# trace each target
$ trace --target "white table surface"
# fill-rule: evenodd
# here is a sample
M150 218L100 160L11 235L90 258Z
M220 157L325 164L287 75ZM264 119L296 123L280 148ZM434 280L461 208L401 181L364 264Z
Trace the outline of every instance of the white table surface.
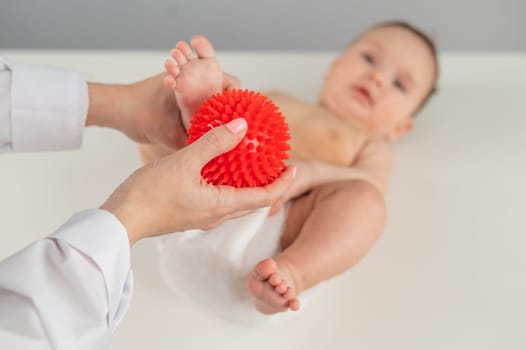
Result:
M418 118L413 132L395 144L396 164L391 189L388 195L389 221L384 234L368 256L352 270L333 280L295 318L279 323L255 327L224 322L199 307L176 298L160 279L155 248L153 241L143 241L133 248L132 261L135 277L134 298L126 318L114 336L114 349L269 349L402 349L497 349L526 350L526 217L524 201L526 197L526 54L475 54L449 53L442 56L442 74L439 93ZM86 130L83 150L54 153L3 155L0 160L0 217L2 225L0 240L0 258L4 258L30 242L51 232L75 211L99 205L120 182L140 163L133 144L114 131L93 128ZM223 69L239 76L248 89L278 88L314 102L324 72L333 57L332 53L260 53L239 52L219 54ZM68 66L85 72L89 79L111 82L130 82L160 71L166 52L53 52L0 50L0 54L14 61Z

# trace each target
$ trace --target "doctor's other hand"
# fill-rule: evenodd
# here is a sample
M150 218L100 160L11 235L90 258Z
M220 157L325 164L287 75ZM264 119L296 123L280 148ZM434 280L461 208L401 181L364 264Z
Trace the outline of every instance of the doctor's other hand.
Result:
M151 163L137 170L118 187L101 207L115 215L127 229L130 245L143 238L195 228L210 229L228 219L240 216L261 207L270 206L283 195L291 183L296 169L291 166L277 179L272 184L262 187L237 189L229 186L216 186L208 184L201 176L200 171L208 161L236 146L246 134L246 121L241 118L211 130L197 141L175 153Z
M157 145L166 149L167 153L185 147L187 134L182 122L179 108L173 90L166 88L162 80L167 76L164 72L141 81L130 84L112 84L88 83L89 105L86 126L94 126L109 127L120 131L134 141L143 144L150 144ZM233 76L223 73L223 89L229 89L239 87L239 80Z

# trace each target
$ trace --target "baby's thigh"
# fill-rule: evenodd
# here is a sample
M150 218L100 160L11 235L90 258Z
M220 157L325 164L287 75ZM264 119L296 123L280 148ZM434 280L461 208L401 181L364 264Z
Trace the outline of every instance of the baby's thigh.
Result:
M349 220L353 220L354 215L349 215L349 211L355 210L367 202L374 201L381 205L382 201L381 197L377 190L368 182L361 180L347 180L328 183L316 187L306 194L292 202L287 217L284 231L281 237L281 248L285 249L300 235L305 226L314 224L316 226L321 223L327 222L327 224L321 226L330 226L335 224L347 226Z
M292 242L297 238L306 220L312 211L316 189L314 189L309 192L293 200L288 211L283 232L280 239L280 244L282 251L289 247Z
M288 212L284 231L281 237L280 243L283 250L292 244L301 232L304 226L316 207L320 205L320 202L329 197L337 189L342 187L343 183L327 183L314 188L309 192L294 200L292 202Z

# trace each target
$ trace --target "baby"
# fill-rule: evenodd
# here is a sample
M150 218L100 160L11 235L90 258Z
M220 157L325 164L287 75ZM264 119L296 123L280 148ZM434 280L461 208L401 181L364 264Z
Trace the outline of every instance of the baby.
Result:
M290 158L298 167L294 187L282 202L275 205L272 211L277 211L287 199L292 198L281 235L279 253L257 263L247 277L246 284L256 307L261 313L268 314L300 309L298 295L305 290L350 268L366 254L383 230L386 216L384 197L391 168L390 141L398 138L412 129L414 116L434 91L438 73L437 55L433 43L420 31L403 22L391 22L375 26L361 35L336 58L326 75L317 104L309 104L282 92L272 91L266 93L279 107L288 122L291 136ZM207 98L221 90L223 83L223 76L213 48L206 38L198 36L192 39L191 47L185 42L179 42L171 52L172 59L164 64L169 75L165 79L166 86L173 89L181 110L183 124L188 127L194 111ZM143 159L147 162L164 155L161 149L141 148Z

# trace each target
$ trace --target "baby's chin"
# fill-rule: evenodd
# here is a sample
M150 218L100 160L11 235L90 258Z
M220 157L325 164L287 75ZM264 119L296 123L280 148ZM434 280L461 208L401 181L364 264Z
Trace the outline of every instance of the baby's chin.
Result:
M338 114L345 121L352 125L356 127L365 128L367 129L371 126L369 125L373 120L373 114L371 108L365 108L361 104L356 106L349 106L341 110Z
M345 122L349 125L364 132L373 138L378 139L382 138L386 138L390 131L386 129L386 126L381 123L378 123L378 117L371 112L367 113L360 113L355 111L354 113L350 113L343 117Z
M357 129L363 131L367 131L368 127L366 122L361 118L357 118L356 114L352 114L347 111L347 114L337 113L333 113L335 117L339 119L349 127L356 130Z

